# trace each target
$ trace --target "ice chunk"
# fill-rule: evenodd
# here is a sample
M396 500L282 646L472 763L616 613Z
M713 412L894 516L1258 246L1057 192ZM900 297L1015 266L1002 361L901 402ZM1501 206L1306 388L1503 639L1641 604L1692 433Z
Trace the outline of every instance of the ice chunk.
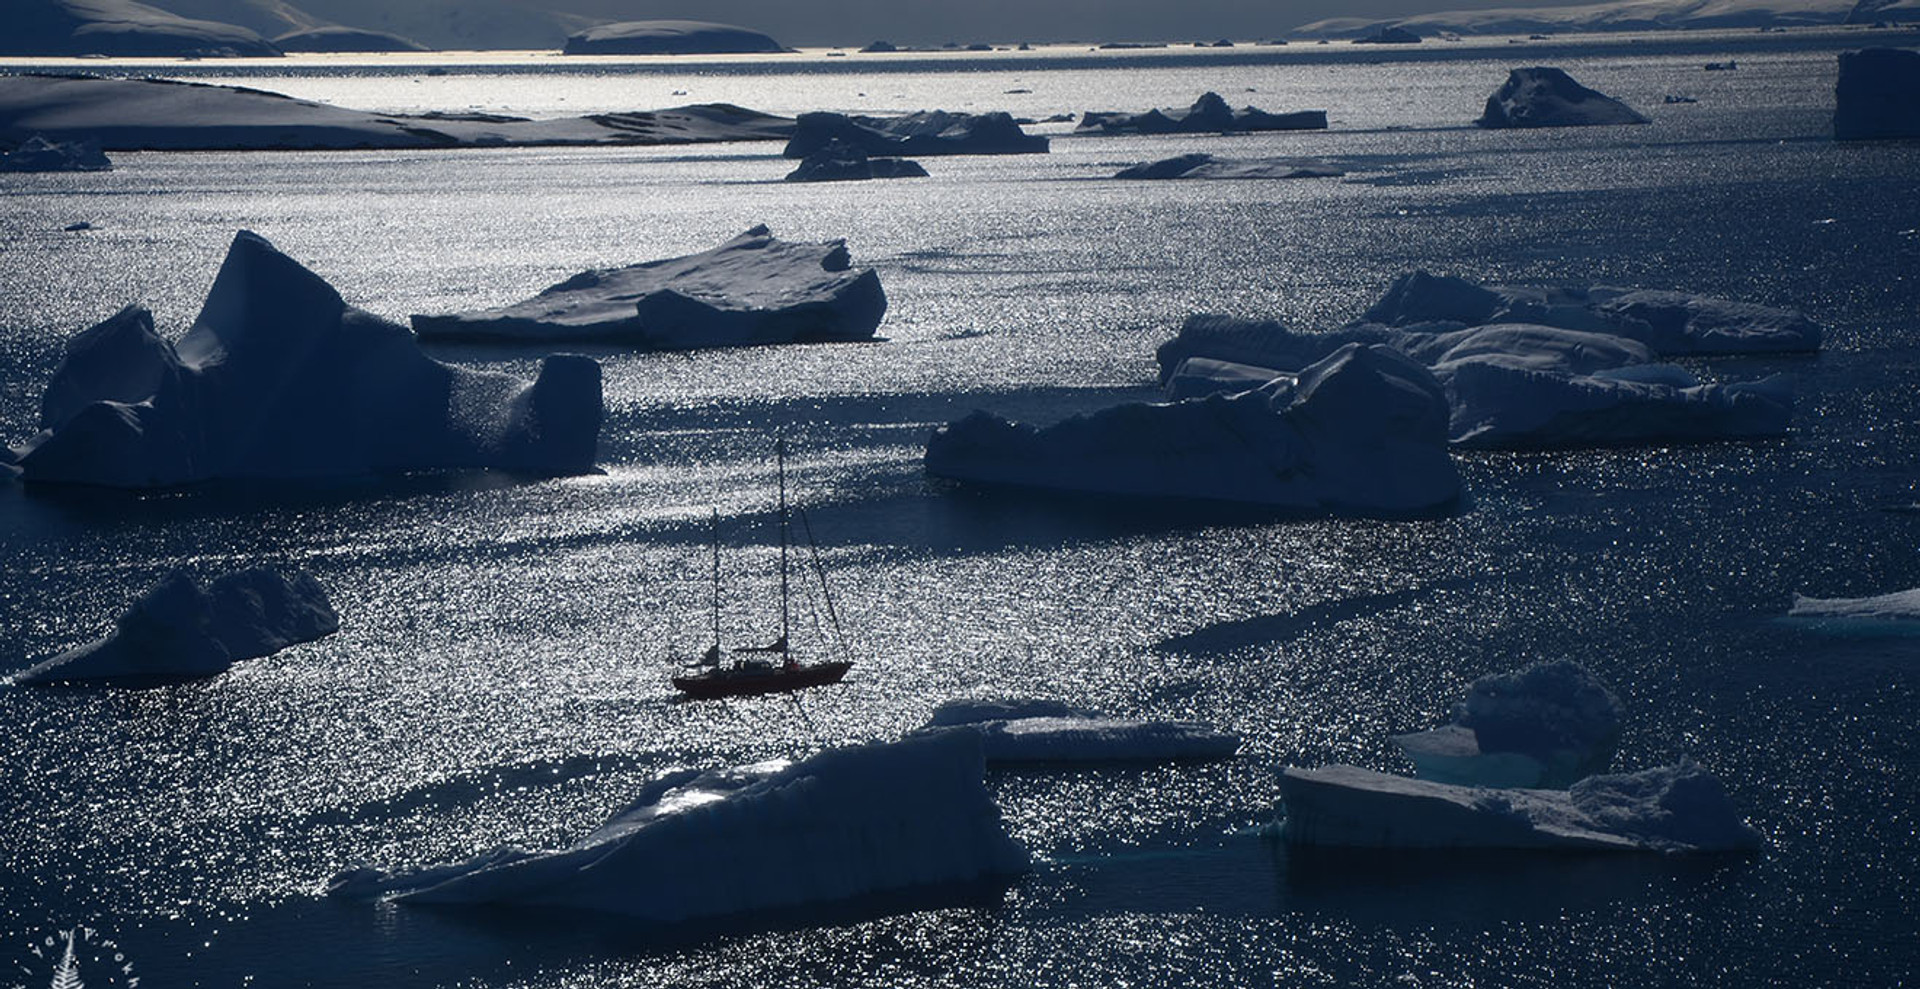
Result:
M1588 777L1567 790L1494 789L1452 785L1393 776L1351 766L1285 770L1279 781L1285 815L1281 838L1302 845L1413 849L1497 848L1685 852L1755 851L1764 847L1764 838L1744 821L1718 779L1694 763L1686 762L1629 774Z
M1430 731L1398 736L1393 739L1413 762L1417 778L1443 783L1480 786L1560 788L1608 768L1620 740L1621 703L1605 685L1578 664L1563 660L1531 666L1513 673L1490 674L1475 681L1465 701L1456 710L1452 724Z
M1135 114L1105 111L1087 111L1076 128L1076 133L1123 134L1220 133L1261 131L1323 129L1327 128L1327 116L1325 110L1308 110L1279 114L1269 113L1250 106L1234 110L1217 93L1207 92L1186 109L1151 110Z
M562 53L569 55L652 55L773 53L789 51L773 38L747 28L718 23L684 20L639 20L598 25L568 38Z
M785 181L798 182L844 181L883 178L927 177L927 173L921 165L911 160L885 157L875 158L860 149L835 140L809 155L785 177Z
M234 662L266 656L294 644L318 639L337 630L340 623L323 589L311 575L298 571L287 573L266 566L222 575L204 589L182 572L173 573L142 594L116 621L116 628L106 636L66 651L13 678L16 685L40 685L91 681L123 681L131 684L212 676L228 669Z
M853 116L827 112L802 113L796 121L793 135L784 152L786 158L806 159L833 141L858 149L871 156L913 156L1032 153L1046 153L1049 143L1046 137L1026 134L1007 112L972 114L932 110L891 117Z
M0 172L48 172L103 171L112 169L111 161L101 150L97 141L89 139L61 142L52 141L35 133L11 151L0 152Z
M970 732L945 732L891 743L830 750L789 766L765 765L732 771L675 774L647 788L634 803L577 843L557 851L493 850L461 863L390 873L362 869L339 874L329 888L334 895L364 897L388 894L408 903L495 904L599 910L661 924L842 901L874 894L992 881L1027 871L1029 855L1006 831L999 809L983 785L980 741Z
M1276 381L1255 391L1166 404L1127 404L1076 417L1043 429L1011 422L981 412L938 429L928 442L926 462L930 474L974 482L1147 497L1215 500L1256 504L1300 512L1405 515L1445 510L1458 500L1461 482L1445 446L1447 405L1438 383L1426 369L1387 347L1346 346L1292 378Z
M1920 51L1885 47L1839 53L1839 67L1835 94L1834 135L1837 140L1863 140L1920 137Z
M1483 114L1475 123L1482 128L1525 128L1649 123L1648 119L1619 101L1581 85L1561 69L1541 66L1511 70L1507 81L1489 97Z
M1283 179L1325 177L1336 177L1346 174L1343 168L1323 161L1289 158L1232 159L1220 158L1204 153L1194 153L1128 167L1115 174L1114 178L1132 180L1217 179Z
M1880 595L1855 598L1817 598L1795 594L1788 616L1802 618L1832 618L1906 621L1920 619L1920 588Z
M546 357L533 383L505 375L464 370L427 358L405 328L348 306L330 285L253 233L238 233L192 328L174 345L157 336L146 310L131 307L74 338L41 403L43 430L16 451L26 480L135 488L179 485L218 478L334 475L433 468L491 467L549 473L590 471L602 412L598 364L581 356Z
M501 308L444 315L413 315L413 328L423 339L480 339L531 342L589 340L621 343L652 349L683 349L774 344L807 341L852 341L872 338L886 310L886 298L873 269L853 267L843 240L814 244L778 240L763 226L757 226L709 251L618 268L585 271L546 289L531 299Z
M962 725L981 735L987 763L1074 762L1121 762L1224 759L1233 756L1240 744L1240 738L1193 722L1131 720L1104 717L1092 711L1049 700L949 701L935 710L923 732L949 730Z

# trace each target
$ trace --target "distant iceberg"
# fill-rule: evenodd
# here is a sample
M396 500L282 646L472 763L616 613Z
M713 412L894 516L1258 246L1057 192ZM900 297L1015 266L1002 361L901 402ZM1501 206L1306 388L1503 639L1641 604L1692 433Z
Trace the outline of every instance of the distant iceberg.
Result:
M1562 69L1543 66L1510 70L1509 78L1488 99L1483 114L1475 123L1482 128L1528 128L1631 124L1645 124L1650 120L1619 101L1579 84Z
M1417 778L1440 783L1493 787L1564 788L1585 777L1606 771L1617 749L1621 730L1621 703L1607 687L1580 665L1563 660L1478 678L1446 727L1396 736L1392 739L1413 762Z
M769 36L747 28L718 23L684 20L639 20L598 25L568 38L563 50L565 55L654 55L776 53L790 50Z
M420 338L539 342L591 340L662 350L872 339L888 305L875 271L852 266L844 240L816 244L780 241L764 226L756 226L711 250L696 254L577 274L522 302L488 310L410 317Z
M397 34L361 28L331 25L293 31L277 36L272 40L275 46L288 53L424 52L429 50L426 46Z
M783 180L790 182L817 182L850 181L893 178L928 177L924 167L909 159L870 156L859 148L834 140L803 159Z
M0 55L17 56L198 57L247 57L278 56L281 51L250 29L229 23L185 18L156 6L130 0L7 0L6 27L0 31Z
M1046 137L1026 134L1007 112L973 114L932 110L896 116L852 116L828 112L802 113L795 122L792 137L784 151L785 158L806 159L834 141L876 157L894 156L985 155L1047 152L1050 143Z
M312 576L302 571L283 572L269 567L257 567L220 576L203 589L185 573L175 572L145 591L116 621L116 628L106 636L64 652L14 677L12 683L25 686L87 682L126 682L132 685L211 676L227 670L234 662L266 656L291 645L324 637L339 629L339 619L322 588Z
M111 161L101 150L97 142L90 140L59 142L50 141L43 136L35 134L10 151L0 152L0 172L49 172L106 171L112 168Z
M1286 179L1342 176L1346 170L1328 162L1295 158L1276 158L1241 159L1221 158L1205 153L1194 153L1131 166L1115 174L1115 179L1134 180L1218 179Z
M1758 851L1766 845L1761 835L1745 822L1717 777L1689 761L1634 773L1586 777L1567 790L1499 789L1452 785L1394 776L1346 765L1285 770L1279 781L1284 813L1280 836L1292 844L1389 849L1537 849L1687 853Z
M872 895L1001 881L1029 870L1029 855L1006 831L999 809L984 786L980 740L969 732L948 732L889 743L830 750L791 765L776 763L703 773L690 770L673 773L648 786L632 804L575 844L557 851L531 851L508 846L456 863L393 873L364 868L338 874L328 886L330 895L354 898L390 897L404 903L506 905L594 910L665 924L848 901Z
M1075 133L1123 134L1226 133L1268 131L1326 129L1328 116L1324 110L1308 110L1279 114L1269 113L1250 106L1234 110L1217 93L1207 92L1186 109L1158 109L1137 113L1102 111L1085 111Z
M1235 755L1241 739L1197 723L1177 721L1146 721L1104 717L1093 711L1044 700L1013 700L991 701L959 700L941 704L921 731L944 731L960 725L980 734L988 764L1052 762L1125 762L1222 759Z
M73 337L42 398L41 432L14 451L26 480L134 488L167 487L219 478L324 476L421 469L489 467L547 473L591 471L602 413L599 366L585 356L548 356L532 383L504 374L463 370L426 357L406 328L347 305L330 285L254 233L237 234L193 326L174 344L156 334L150 312L134 305Z
M1881 595L1855 598L1817 598L1795 594L1788 616L1798 618L1827 618L1902 621L1920 620L1920 588Z
M1920 137L1920 51L1885 47L1840 53L1833 122L1835 140L1911 139Z
M1399 516L1440 511L1456 504L1462 487L1446 445L1447 401L1438 383L1427 370L1389 347L1343 347L1297 374L1244 393L1163 404L1128 403L1041 428L1018 424L981 412L938 429L928 441L926 463L929 474L972 482L1143 497L1209 500L1263 505L1288 511Z

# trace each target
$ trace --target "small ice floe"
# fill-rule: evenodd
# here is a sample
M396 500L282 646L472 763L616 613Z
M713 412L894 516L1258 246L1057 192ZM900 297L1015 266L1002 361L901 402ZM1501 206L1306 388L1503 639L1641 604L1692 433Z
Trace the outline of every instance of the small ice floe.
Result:
M536 342L589 340L665 350L872 339L888 304L874 270L853 267L844 240L810 243L782 241L758 225L710 251L612 269L585 270L524 301L499 308L449 314L411 316L413 328L420 338Z
M258 567L222 575L203 588L187 575L176 571L147 590L116 620L115 630L103 637L69 650L14 677L13 684L27 686L89 682L123 682L136 685L212 676L229 669L234 662L267 656L291 645L314 640L337 631L340 622L323 589L312 576L302 571L285 572L269 567Z
M1343 176L1344 168L1324 161L1294 158L1271 158L1241 159L1221 158L1205 153L1194 153L1131 166L1115 174L1115 179L1138 180L1222 179L1287 179Z
M663 925L834 903L870 896L1003 881L1030 869L1029 853L1007 833L999 808L985 788L980 740L971 733L953 732L823 752L796 763L777 762L728 770L675 772L646 787L636 800L593 832L566 848L537 852L507 845L446 865L386 872L366 867L339 873L327 887L333 896L430 904L482 904L603 911Z
M826 182L894 178L927 177L928 173L919 163L908 159L870 156L861 149L833 140L805 159L784 178L790 182Z
M1494 787L1565 788L1580 779L1607 770L1617 749L1621 727L1621 704L1610 690L1580 665L1565 660L1531 666L1517 672L1493 674L1477 679L1447 726L1392 738L1414 764L1416 778L1440 783Z
M96 140L54 141L36 133L23 141L10 151L0 151L0 172L54 172L107 171L113 165Z
M1838 54L1839 68L1835 91L1834 134L1836 140L1920 139L1920 100L1913 95L1920 91L1920 51L1908 49L1874 48Z
M1678 764L1632 773L1586 777L1567 790L1501 789L1452 785L1384 774L1347 765L1285 770L1279 781L1284 815L1279 835L1287 842L1302 845L1396 849L1548 849L1594 851L1648 851L1674 853L1747 852L1764 849L1764 837L1748 825L1716 776L1688 760Z
M1076 133L1121 134L1229 133L1270 131L1326 129L1327 115L1325 110L1306 110L1275 114L1250 106L1234 109L1217 93L1207 92L1186 109L1156 109L1138 113L1106 111L1086 111L1076 129Z
M1649 120L1623 103L1580 84L1561 69L1542 66L1511 70L1508 79L1488 98L1484 113L1475 123L1482 128L1529 128L1629 124L1646 124Z
M1048 137L1026 134L1007 112L972 114L934 110L895 116L853 116L828 112L801 113L783 155L788 158L805 159L833 141L861 149L870 156L916 156L1045 153L1049 147Z
M1146 721L1105 717L1093 711L1050 700L954 700L939 706L919 733L943 731L962 725L980 735L988 764L1060 762L1126 762L1230 759L1239 748L1240 738L1197 723L1178 721Z

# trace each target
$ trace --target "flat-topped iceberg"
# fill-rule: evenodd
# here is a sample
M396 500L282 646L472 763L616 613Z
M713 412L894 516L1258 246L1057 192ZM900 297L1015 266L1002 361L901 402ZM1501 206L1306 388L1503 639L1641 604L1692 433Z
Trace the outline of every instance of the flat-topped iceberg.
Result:
M907 159L869 156L863 149L833 140L803 159L783 180L791 182L816 182L849 181L890 178L926 177L928 173L919 163Z
M1339 166L1323 161L1293 158L1266 158L1244 159L1221 158L1207 153L1193 153L1127 167L1114 175L1115 179L1136 180L1226 179L1286 179L1342 176L1346 171Z
M773 53L789 50L768 35L747 28L718 23L686 20L639 20L598 25L568 38L562 52L568 55L653 55Z
M673 773L648 786L633 803L583 839L557 852L502 847L453 864L388 873L366 868L342 873L328 887L332 895L359 898L387 896L406 903L507 905L597 910L664 924L837 903L874 895L1001 881L1029 869L1028 853L1007 832L999 809L984 785L980 741L969 732L950 732L824 752L790 765L778 763L704 773L690 770Z
M1646 124L1649 120L1620 101L1583 86L1561 69L1543 66L1510 70L1509 78L1489 97L1483 115L1474 122L1482 128L1526 128L1634 124Z
M828 112L802 113L795 121L792 136L783 153L786 158L805 159L835 141L873 157L1045 153L1050 145L1046 137L1026 134L1007 112L972 114L933 110L895 116L851 116Z
M547 473L591 471L602 413L599 366L587 357L546 357L532 383L506 374L462 370L426 357L407 328L347 305L333 287L254 233L238 232L195 322L176 343L158 336L148 310L134 305L73 337L42 398L41 432L14 451L26 480L137 488L173 486L220 478L303 477L422 469L487 467Z
M203 588L185 573L174 572L143 593L117 620L110 634L64 652L14 677L12 683L24 686L94 682L122 682L135 685L212 676L227 670L234 662L267 656L288 646L321 638L339 629L339 619L318 581L303 571L283 572L267 566L225 574Z
M1425 368L1388 347L1346 346L1293 376L1241 394L1162 404L1123 404L1043 428L1018 424L981 412L938 429L928 441L926 463L929 474L973 482L1142 497L1208 500L1254 504L1296 512L1402 516L1440 511L1457 503L1460 479L1446 448L1447 402L1439 384Z
M103 171L112 169L111 161L96 142L89 140L62 142L51 141L41 135L35 134L10 151L0 152L0 172L46 172Z
M1486 675L1475 681L1448 725L1428 731L1395 736L1393 740L1414 763L1416 777L1438 783L1492 787L1564 788L1583 778L1606 771L1617 749L1621 730L1621 703L1605 685L1578 664L1564 660L1530 666L1520 671Z
M1537 849L1687 853L1758 851L1764 847L1764 838L1746 823L1716 776L1685 760L1679 764L1632 773L1586 777L1567 790L1499 789L1452 785L1389 775L1347 765L1285 770L1279 781L1285 817L1279 833L1284 841L1301 845L1399 849Z
M1241 739L1198 723L1178 721L1147 721L1104 717L1096 712L1046 700L956 700L938 706L921 732L944 731L963 726L979 734L988 764L1051 762L1127 762L1224 759L1235 755Z
M1882 595L1853 598L1818 598L1795 594L1788 616L1798 618L1883 620L1890 621L1909 621L1920 620L1920 589L1911 589Z
M1840 140L1906 139L1920 138L1920 51L1885 47L1839 53L1833 123L1835 139Z
M423 339L473 339L544 343L562 340L593 340L661 350L872 339L888 305L877 275L871 268L854 268L843 240L805 244L779 240L764 226L756 226L710 251L619 268L584 271L548 288L528 300L499 308L452 314L411 316L414 331Z
M1308 110L1277 114L1267 112L1250 106L1234 109L1217 93L1207 92L1186 109L1157 109L1139 113L1089 111L1083 114L1075 133L1128 134L1218 133L1322 129L1327 128L1327 113L1323 110Z

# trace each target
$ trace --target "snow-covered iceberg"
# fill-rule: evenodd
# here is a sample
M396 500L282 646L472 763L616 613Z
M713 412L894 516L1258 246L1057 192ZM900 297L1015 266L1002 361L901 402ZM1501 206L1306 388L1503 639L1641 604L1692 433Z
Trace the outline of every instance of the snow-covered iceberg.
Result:
M1239 749L1240 738L1197 723L1109 718L1092 711L1049 700L956 700L938 706L921 732L945 731L962 726L979 734L988 764L1048 762L1124 762L1225 759Z
M73 337L42 398L41 431L15 451L26 480L134 488L173 486L220 478L341 475L421 469L488 467L549 473L591 471L602 411L599 365L586 357L563 355L543 359L535 381L457 368L426 357L407 328L347 305L330 285L254 233L237 234L194 324L176 343L158 336L148 310L134 305Z
M135 0L9 0L5 9L6 27L0 31L0 56L72 56L157 57L274 56L281 52L252 30L234 24L186 18Z
M803 113L796 119L791 139L783 151L786 158L805 159L835 141L876 157L1041 153L1047 152L1050 143L1046 137L1026 134L1007 112L972 114L935 110L888 117L846 115L828 112Z
M929 474L971 482L1143 497L1209 500L1255 504L1291 511L1399 516L1441 511L1457 503L1461 481L1446 448L1447 403L1430 371L1390 348L1353 345L1342 348L1292 377L1277 379L1254 391L1165 404L1132 403L1113 407L1043 428L1019 424L981 412L938 429L928 441L926 463Z
M103 171L112 169L111 161L93 140L55 142L37 134L28 138L12 150L0 153L0 172L40 172Z
M1493 787L1562 788L1607 769L1617 749L1621 727L1621 703L1606 686L1580 665L1563 660L1531 666L1516 672L1491 674L1477 679L1447 726L1427 731L1396 736L1392 739L1413 762L1417 778L1440 783Z
M1235 109L1216 93L1206 92L1187 109L1157 109L1139 113L1108 111L1086 111L1076 129L1076 133L1125 134L1222 133L1264 131L1326 129L1328 116L1324 110L1307 110L1275 114L1251 106Z
M1882 595L1854 598L1817 598L1795 594L1788 615L1795 618L1876 620L1881 621L1920 621L1920 589L1911 589Z
M1483 115L1474 122L1482 128L1525 128L1633 124L1646 124L1649 120L1623 103L1580 84L1562 69L1542 66L1510 70L1509 78L1489 97Z
M292 31L275 37L272 43L284 52L296 53L422 52L430 49L415 41L392 33L361 28L335 25L329 25Z
M1594 851L1741 852L1761 850L1765 843L1761 835L1746 823L1717 777L1687 760L1679 764L1633 773L1587 777L1566 790L1498 789L1452 785L1389 775L1347 765L1285 770L1279 781L1284 811L1281 838L1293 844L1392 849L1552 849Z
M1856 140L1920 138L1920 51L1885 47L1839 53L1833 124L1836 140Z
M870 156L859 148L834 140L804 158L784 179L790 182L822 182L917 177L926 177L928 173L919 163L908 159Z
M886 296L873 269L853 267L844 242L800 243L779 240L764 226L756 226L710 251L613 269L586 270L526 300L500 308L452 314L411 316L413 328L422 339L477 339L543 343L562 340L594 340L662 350L759 345L811 341L871 340L887 308Z
M1294 158L1269 158L1241 159L1221 158L1205 153L1193 153L1127 167L1116 174L1114 178L1130 180L1227 179L1285 179L1342 176L1346 171L1339 166L1323 161Z
M743 27L717 23L686 20L642 20L602 24L569 37L563 49L566 55L653 55L775 53L790 50L766 34Z
M572 846L552 852L501 847L459 863L388 873L362 868L334 877L329 893L354 898L390 897L406 903L485 904L586 909L626 915L650 923L667 924L848 901L873 895L1000 881L1028 870L1029 855L1006 831L999 809L984 786L980 742L971 732L950 732L830 751L790 765L774 763L723 771L673 773L648 786L632 804Z
M303 571L284 572L268 567L257 567L222 575L203 589L190 576L176 571L147 590L117 619L115 629L106 636L71 649L14 677L12 683L24 686L86 682L128 682L133 684L213 676L228 669L234 662L266 656L294 644L315 640L338 630L339 620L319 582Z

